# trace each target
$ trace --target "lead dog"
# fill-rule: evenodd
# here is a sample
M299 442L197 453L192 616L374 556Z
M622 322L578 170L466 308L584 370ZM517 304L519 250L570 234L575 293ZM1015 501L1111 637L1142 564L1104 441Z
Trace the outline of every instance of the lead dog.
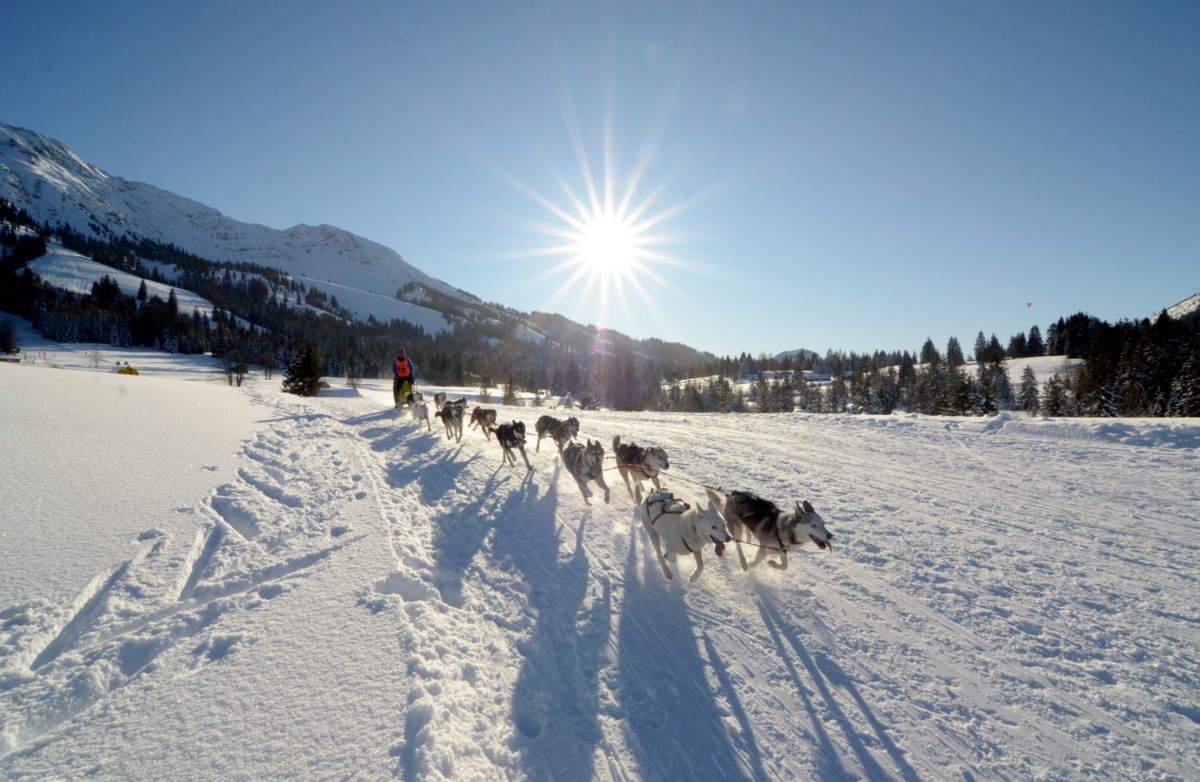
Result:
M497 414L495 409L487 409L476 406L471 414L470 421L470 428L474 428L478 425L483 431L489 441L491 437L491 431L496 427Z
M515 467L517 462L513 450L520 451L528 469L533 469L529 461L525 450L526 434L524 422L514 421L510 424L501 424L496 429L497 440L502 448L503 456L505 463Z
M465 407L465 400L459 400L454 402L449 402L434 414L435 416L441 418L445 426L447 439L453 439L457 442L461 442L463 420Z
M689 580L695 582L703 571L702 550L711 543L718 558L723 555L725 545L731 538L720 513L720 500L711 489L706 489L709 504L701 510L675 498L670 491L656 490L641 501L641 484L637 483L636 499L639 504L643 524L653 546L666 579L673 580L673 575L667 564L667 559L677 563L677 555L689 553L695 558L696 568Z
M592 493L587 484L593 481L604 490L604 500L607 505L610 500L610 492L603 478L603 467L604 451L600 442L588 440L586 447L579 443L570 443L562 453L563 464L578 484L586 504L590 505Z
M540 443L543 437L549 436L555 443L561 455L566 444L572 439L578 435L579 425L578 419L572 416L565 420L561 420L547 414L540 417L537 421L535 426L538 437L537 444L535 451L540 451Z
M631 497L635 496L630 476L640 492L641 482L646 479L650 480L656 490L660 490L661 486L658 475L661 471L669 469L669 461L666 451L659 447L644 448L634 443L624 444L620 442L620 435L613 437L613 448L618 470L630 493Z
M823 519L806 499L792 511L783 511L773 503L748 492L736 491L730 493L724 504L722 515L735 541L743 571L755 566L773 550L780 552L780 563L768 559L768 564L781 570L786 569L788 552L791 547L800 547L810 540L823 550L827 548L832 551L832 534L827 530ZM760 547L754 561L748 564L741 547L743 529L748 529L757 540Z

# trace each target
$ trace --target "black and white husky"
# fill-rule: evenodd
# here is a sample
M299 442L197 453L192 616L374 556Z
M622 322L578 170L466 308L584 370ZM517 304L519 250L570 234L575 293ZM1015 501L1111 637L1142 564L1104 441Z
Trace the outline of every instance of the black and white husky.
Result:
M504 462L514 467L516 466L516 460L513 450L520 451L528 469L533 469L529 461L525 450L526 432L524 422L514 421L510 424L502 424L495 428L497 440L502 448Z
M610 491L603 478L603 469L604 451L600 442L588 440L586 446L576 442L569 444L562 453L563 464L578 484L586 504L590 505L592 493L587 484L593 481L604 490L604 500L607 505L610 500Z
M720 500L711 489L706 489L709 504L703 509L693 508L687 503L674 497L671 492L663 490L654 491L641 501L641 486L639 482L635 498L639 503L643 524L654 548L665 577L670 581L674 577L667 565L668 560L675 562L678 555L691 553L697 565L689 581L696 582L703 570L702 550L712 543L718 557L723 555L725 544L732 539L721 516Z
M832 550L832 534L827 530L823 519L806 499L792 511L783 511L773 503L747 492L733 491L725 501L722 514L736 543L743 571L755 566L772 551L780 552L780 562L768 560L770 566L786 570L789 548L802 546L810 540L820 548ZM748 564L741 547L741 537L745 528L753 534L760 547L754 561Z
M547 414L540 417L535 424L536 431L538 436L537 445L534 451L540 451L540 443L543 438L549 436L555 443L561 455L566 444L578 435L579 427L579 420L572 416L564 421Z
M457 442L461 442L465 404L465 400L460 400L453 402L449 402L434 414L435 416L441 418L445 426L447 439L453 439Z
M640 492L641 481L649 479L656 490L660 490L661 486L658 475L661 471L669 469L669 460L665 449L653 446L644 448L634 443L624 444L620 442L620 435L613 437L613 449L618 471L626 485L632 498L635 494L631 481L637 484Z

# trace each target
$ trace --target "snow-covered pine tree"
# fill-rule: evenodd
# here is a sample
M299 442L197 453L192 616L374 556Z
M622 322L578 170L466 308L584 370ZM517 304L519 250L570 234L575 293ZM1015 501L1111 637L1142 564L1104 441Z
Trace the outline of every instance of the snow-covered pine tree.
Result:
M288 366L282 386L283 391L303 396L315 396L319 393L321 381L321 364L317 349L313 342L309 341L304 344Z
M1038 383L1035 372L1030 365L1026 365L1021 378L1018 400L1020 407L1030 415L1035 416L1040 412L1041 404Z
M1055 417L1067 416L1068 408L1068 403L1066 391L1063 381L1060 375L1056 372L1046 383L1041 408L1044 415Z
M1200 416L1200 354L1194 351L1184 364L1179 375L1172 381L1170 398L1166 410L1166 415L1173 417L1195 417Z

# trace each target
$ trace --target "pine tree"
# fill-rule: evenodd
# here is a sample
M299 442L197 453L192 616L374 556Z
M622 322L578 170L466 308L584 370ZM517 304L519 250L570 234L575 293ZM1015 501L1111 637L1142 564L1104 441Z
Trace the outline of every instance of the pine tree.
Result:
M982 331L979 331L974 344L974 358L976 362L981 364L985 361L985 357L987 353L987 341Z
M1024 332L1019 332L1011 337L1006 353L1009 358L1022 358L1027 356L1028 352L1028 344L1026 336Z
M759 372L756 379L751 388L751 400L756 404L758 412L775 412L770 408L769 389L764 373Z
M15 325L9 319L0 320L0 351L6 354L10 352L16 345Z
M999 376L1004 374L1003 368L998 363L987 363L977 364L976 371L976 376L972 384L973 390L973 395L971 399L972 411L977 415L988 416L995 415L999 410L999 404L997 384Z
M927 365L940 362L941 358L931 338L927 338L921 350L920 354L919 363Z
M826 390L824 407L826 412L833 413L842 413L846 412L849 399L849 395L846 382L841 373L837 373L834 377L831 383Z
M1066 390L1062 378L1056 372L1046 383L1044 397L1041 404L1042 411L1046 416L1057 417L1066 416L1068 407Z
M1031 366L1026 365L1022 375L1018 399L1021 409L1025 410L1030 416L1035 416L1040 412L1041 404L1037 378Z
M952 371L966 364L966 362L958 338L951 336L948 341L946 353L946 362Z
M1184 364L1180 373L1174 380L1171 387L1171 394L1166 410L1166 415L1173 417L1200 417L1200 357L1194 351Z
M305 396L315 396L319 393L321 382L321 364L317 349L313 342L308 341L302 347L288 366L282 388L285 392Z
M1041 356L1046 354L1046 346L1043 341L1038 325L1033 325L1030 330L1026 346L1026 356L1033 357Z

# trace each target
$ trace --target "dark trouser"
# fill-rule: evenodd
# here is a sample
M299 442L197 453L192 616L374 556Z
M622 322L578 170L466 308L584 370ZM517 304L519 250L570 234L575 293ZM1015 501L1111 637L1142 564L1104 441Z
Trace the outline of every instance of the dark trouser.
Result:
M393 388L394 405L399 407L402 399L407 401L407 397L412 388L411 379L405 378L394 377Z

